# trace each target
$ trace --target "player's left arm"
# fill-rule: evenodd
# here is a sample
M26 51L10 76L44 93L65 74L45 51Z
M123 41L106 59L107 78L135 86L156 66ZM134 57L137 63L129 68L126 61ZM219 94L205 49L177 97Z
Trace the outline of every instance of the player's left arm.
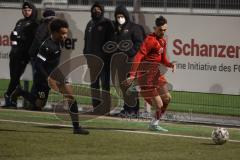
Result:
M166 46L167 46L165 42L164 49L161 59L162 64L163 64L167 67L172 68L173 73L174 72L176 67L176 62L175 61L171 62L169 60L167 56L166 50Z

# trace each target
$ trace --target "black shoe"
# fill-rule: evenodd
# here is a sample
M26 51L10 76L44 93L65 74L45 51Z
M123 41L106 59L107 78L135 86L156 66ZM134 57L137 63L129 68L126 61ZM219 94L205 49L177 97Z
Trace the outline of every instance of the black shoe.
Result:
M89 133L89 131L80 127L79 128L75 128L73 131L73 134L81 134L88 135Z

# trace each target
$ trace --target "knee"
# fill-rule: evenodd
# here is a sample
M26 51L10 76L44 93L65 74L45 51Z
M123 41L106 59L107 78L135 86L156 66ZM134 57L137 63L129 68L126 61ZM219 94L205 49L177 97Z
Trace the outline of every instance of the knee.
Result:
M166 95L162 97L163 104L168 105L170 102L172 98L170 94Z

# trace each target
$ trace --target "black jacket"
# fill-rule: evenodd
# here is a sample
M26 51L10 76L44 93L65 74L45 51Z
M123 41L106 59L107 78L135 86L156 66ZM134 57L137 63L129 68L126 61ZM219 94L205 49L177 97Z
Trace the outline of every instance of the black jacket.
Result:
M35 33L38 26L37 17L37 11L34 5L29 3L30 4L32 8L32 12L31 16L27 18L23 18L18 21L15 26L13 31L11 33L10 37L11 41L15 42L15 45L12 45L12 48L10 53L10 57L12 57L22 59L29 60L29 58L28 51L31 46L32 42L34 38Z
M44 40L50 36L49 30L48 27L49 23L53 20L53 18L49 18L47 19L43 19L40 25L39 25L35 34L35 37L29 50L29 53L30 57L35 58L39 51L39 47L40 47Z
M37 74L40 75L46 79L49 75L58 65L60 61L61 51L60 42L54 42L50 37L46 39L39 48L39 53L37 54L35 63L36 69Z
M114 32L113 36L112 37L112 41L116 42L121 48L121 42L126 41L124 42L130 43L130 42L132 43L131 47L128 48L128 47L124 49L124 47L117 50L117 52L123 52L128 55L129 58L131 58L135 56L140 46L144 39L144 34L142 29L139 25L132 22L129 17L129 13L128 12L124 6L120 6L116 8L115 13ZM121 25L117 22L116 15L118 14L122 14L125 16L126 22L125 24ZM123 46L125 46L124 44Z
M105 56L105 55L102 48L105 43L110 40L111 33L113 32L113 25L111 21L109 19L102 17L101 19L96 21L94 20L90 20L87 25L85 30L84 43L85 41L83 53L86 54L90 54L95 55L101 58L104 58Z

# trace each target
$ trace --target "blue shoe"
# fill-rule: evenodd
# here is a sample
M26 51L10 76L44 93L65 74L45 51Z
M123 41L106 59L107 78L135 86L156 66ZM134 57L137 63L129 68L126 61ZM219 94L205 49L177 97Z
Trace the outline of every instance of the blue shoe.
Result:
M4 108L11 109L17 109L17 102L12 100L11 99L9 95L5 93L4 95L5 103L2 107Z
M11 106L11 101L10 97L6 92L4 95L5 103L4 107L5 106Z
M11 97L7 94L5 93L4 95L5 103L4 107L11 107L16 108L17 106L17 102L11 99Z
M150 124L149 127L149 128L151 131L155 131L162 132L160 131L164 132L168 132L168 130L158 125L154 125Z

